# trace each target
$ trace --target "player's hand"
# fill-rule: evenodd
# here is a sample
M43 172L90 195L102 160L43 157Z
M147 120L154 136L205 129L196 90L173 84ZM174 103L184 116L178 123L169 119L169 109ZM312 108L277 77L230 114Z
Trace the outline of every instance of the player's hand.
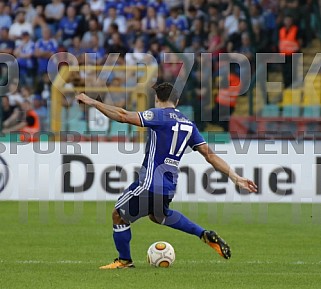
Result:
M239 186L240 189L244 189L247 190L252 193L256 193L257 191L257 186L253 181L246 178L240 177L239 176L236 182L236 185Z
M75 96L75 98L78 102L78 103L90 105L93 105L93 99L92 99L85 94L84 93L80 93L80 94Z

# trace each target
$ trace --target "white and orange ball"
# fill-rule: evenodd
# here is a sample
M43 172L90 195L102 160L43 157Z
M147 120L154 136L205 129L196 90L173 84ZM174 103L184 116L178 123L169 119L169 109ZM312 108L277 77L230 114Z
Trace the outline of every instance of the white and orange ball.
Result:
M147 255L147 260L150 265L157 267L168 267L172 265L175 260L175 252L173 246L167 242L163 241L159 241L154 243L148 248Z

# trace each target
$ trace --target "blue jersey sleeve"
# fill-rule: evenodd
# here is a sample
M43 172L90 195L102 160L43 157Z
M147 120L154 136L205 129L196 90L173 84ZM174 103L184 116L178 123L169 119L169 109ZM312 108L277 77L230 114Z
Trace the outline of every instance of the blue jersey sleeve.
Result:
M43 41L39 40L35 43L35 49L40 49L41 47L42 42Z
M203 137L200 133L195 125L192 126L194 126L192 134L189 142L189 146L194 150L196 150L197 146L201 145L206 143L206 142Z
M51 39L51 43L50 50L51 52L56 53L58 50L58 44L56 40L55 39Z
M138 112L141 122L142 126L144 127L148 127L152 128L163 125L164 123L163 115L162 110L154 108L150 109L149 109L143 112Z
M64 18L62 18L59 23L59 29L64 30L65 23L66 19Z

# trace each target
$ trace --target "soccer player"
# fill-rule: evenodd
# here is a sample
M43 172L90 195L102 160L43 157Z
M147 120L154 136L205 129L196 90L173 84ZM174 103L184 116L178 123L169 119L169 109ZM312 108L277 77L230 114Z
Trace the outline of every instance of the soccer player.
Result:
M119 255L111 264L99 268L102 269L109 269L130 268L135 267L131 258L130 247L131 233L130 224L142 217L147 216L154 222L197 236L215 250L223 257L227 259L231 257L230 247L216 232L207 230L194 223L178 211L170 209L169 205L172 200L176 188L178 173L178 164L185 150L188 146L202 154L208 162L216 169L225 174L238 186L251 192L257 192L257 185L252 181L242 177L235 173L224 160L217 156L206 143L195 125L176 109L179 100L179 96L175 88L170 83L162 83L156 87L155 108L140 112L131 112L121 108L105 104L95 100L82 93L76 96L78 102L93 106L109 118L116 121L149 128L149 139L146 145L146 154L139 175L139 179L128 187L119 198L112 213L114 242Z

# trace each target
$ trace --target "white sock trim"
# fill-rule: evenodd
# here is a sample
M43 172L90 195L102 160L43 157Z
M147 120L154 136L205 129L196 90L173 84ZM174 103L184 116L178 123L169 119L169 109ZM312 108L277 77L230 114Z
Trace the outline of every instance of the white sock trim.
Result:
M113 230L115 232L122 232L130 229L130 225L114 225Z

